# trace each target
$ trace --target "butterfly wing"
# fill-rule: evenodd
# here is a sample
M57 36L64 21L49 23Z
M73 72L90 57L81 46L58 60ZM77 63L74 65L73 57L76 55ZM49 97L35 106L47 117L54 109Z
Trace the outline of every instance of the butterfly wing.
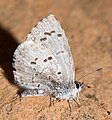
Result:
M52 80L68 83L72 83L74 80L74 66L72 57L67 37L66 37L65 33L57 19L53 16L55 15L51 15L46 18L45 18L41 21L33 28L32 29L30 34L28 34L28 35L25 42L19 45L14 54L14 61L13 66L15 70L13 71L14 75L15 81L22 86L24 86L30 88L35 88L37 87L37 83L41 83L52 79Z

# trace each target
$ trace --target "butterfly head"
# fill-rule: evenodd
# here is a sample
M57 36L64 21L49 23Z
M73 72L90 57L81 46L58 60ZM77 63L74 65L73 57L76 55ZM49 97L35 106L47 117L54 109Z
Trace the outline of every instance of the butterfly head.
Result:
M84 85L84 84L78 81L75 81L71 89L71 99L74 98L79 97L79 93L82 89Z
M75 81L75 86L78 91L79 89L79 93L83 87L84 84L77 81Z
M73 85L72 83L72 86L68 89L69 90L62 95L62 99L64 99L71 100L77 98L75 97L79 97L79 93L82 89L84 85L84 84L77 81L75 81Z

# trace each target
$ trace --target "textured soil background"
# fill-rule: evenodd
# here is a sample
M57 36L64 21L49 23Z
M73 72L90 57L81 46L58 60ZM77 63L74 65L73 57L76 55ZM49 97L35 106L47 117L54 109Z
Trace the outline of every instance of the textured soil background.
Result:
M0 3L0 120L108 120L112 119L112 0L45 0L1 0ZM71 106L72 110L70 114L68 103L65 101L54 101L50 108L49 105L50 100L49 97L35 97L21 98L18 94L20 90L14 83L11 64L12 60L12 56L14 51L19 43L23 42L26 36L30 31L33 26L41 19L51 13L55 15L61 23L68 37L74 59L76 71L76 77L77 79L84 75L97 69L98 68L103 68L102 70L91 75L85 78L83 78L80 80L86 82L84 83L92 87L90 88L85 88L81 91L80 96L80 107L73 101L71 101Z

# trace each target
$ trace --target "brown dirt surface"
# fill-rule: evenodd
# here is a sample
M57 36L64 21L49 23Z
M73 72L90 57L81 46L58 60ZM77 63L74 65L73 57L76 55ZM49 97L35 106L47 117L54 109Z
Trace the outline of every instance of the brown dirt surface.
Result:
M112 0L45 0L1 0L0 3L0 120L112 120ZM82 82L83 80L87 86L88 84L91 88L85 88L81 91L80 96L80 107L73 101L69 101L72 109L70 114L68 103L64 100L65 101L54 101L50 108L49 105L50 100L49 97L34 97L20 98L19 93L19 88L14 83L11 64L12 62L12 56L18 44L24 41L26 36L30 31L33 26L41 19L47 16L51 13L55 15L61 23L68 37L72 52L75 64L76 72L76 80L82 76L99 68L104 68L100 71L81 79Z

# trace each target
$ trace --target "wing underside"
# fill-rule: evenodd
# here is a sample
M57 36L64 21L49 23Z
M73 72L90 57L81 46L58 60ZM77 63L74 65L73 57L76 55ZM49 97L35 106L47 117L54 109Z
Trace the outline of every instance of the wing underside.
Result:
M74 78L74 66L72 57L70 49L68 42L68 40L65 34L63 29L61 28L60 24L57 20L53 15L51 15L46 18L45 18L41 21L33 28L32 27L31 33L27 35L26 41L19 45L14 54L14 60L13 67L15 68L14 73L15 80L17 83L26 87L36 87L36 83L40 83L49 80L53 79L51 80L59 81L67 83L73 82Z

